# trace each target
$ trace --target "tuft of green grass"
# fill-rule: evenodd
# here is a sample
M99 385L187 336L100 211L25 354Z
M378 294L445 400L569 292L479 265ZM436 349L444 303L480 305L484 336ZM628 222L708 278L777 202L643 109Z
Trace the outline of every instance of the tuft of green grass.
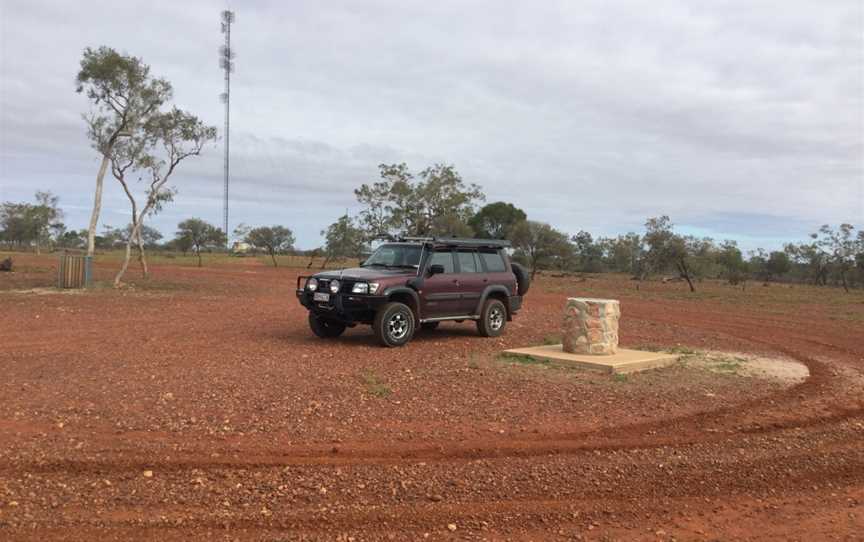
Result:
M741 366L741 363L727 362L723 362L713 366L713 369L721 372L736 373Z
M175 292L192 291L196 289L196 285L191 283L166 280L145 280L133 278L125 285L135 290L150 292ZM113 287L113 282L104 282L103 287Z
M669 353L685 355L695 355L699 353L696 350L682 345L677 345L667 350Z
M636 350L646 351L651 352L659 352L663 350L663 348L655 345L647 344L641 344L634 347L632 347Z
M746 361L744 358L727 356L718 356L709 359L710 369L715 371L736 374L742 365Z
M372 370L367 369L360 372L360 377L368 394L376 397L383 398L387 397L392 394L391 388Z
M699 355L700 352L689 347L681 345L677 345L669 348L665 348L661 346L650 344L640 344L633 347L635 350L639 350L653 352L665 352L673 354L678 354L682 356L688 356Z
M620 383L624 383L628 382L628 374L617 373L613 375L613 381L616 382Z
M746 358L718 353L712 352L699 352L690 356L685 356L679 361L683 366L696 368L715 373L725 375L741 375L740 371L747 362Z
M526 365L549 365L551 360L535 358L527 355L504 352L498 355L498 359L503 362L523 364Z

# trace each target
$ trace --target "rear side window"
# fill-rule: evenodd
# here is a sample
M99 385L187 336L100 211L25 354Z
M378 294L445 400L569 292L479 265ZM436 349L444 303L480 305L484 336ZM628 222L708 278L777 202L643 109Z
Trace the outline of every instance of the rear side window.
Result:
M472 251L461 251L457 253L460 267L460 273L474 273L482 271L476 253Z
M444 273L454 273L454 264L452 252L448 251L436 251L432 253L430 265L442 265L444 268Z
M487 272L502 272L506 271L505 263L500 253L496 251L492 252L488 251L486 252L481 252L480 256L485 264Z

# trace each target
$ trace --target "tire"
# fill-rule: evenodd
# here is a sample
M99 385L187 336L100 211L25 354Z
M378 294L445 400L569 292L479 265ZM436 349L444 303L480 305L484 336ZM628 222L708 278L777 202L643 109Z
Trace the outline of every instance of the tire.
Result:
M410 308L405 304L397 302L390 302L381 307L376 314L373 326L373 331L378 342L384 347L401 347L412 339L416 327L414 315Z
M432 331L436 330L439 326L440 322L435 321L437 322L426 322L421 324L421 329L425 331Z
M485 302L481 313L480 318L477 322L478 332L485 337L496 337L501 335L506 325L507 319L507 311L504 303L499 300L494 298L490 298Z
M529 271L525 267L518 263L513 262L511 265L511 269L517 279L517 291L518 295L522 296L526 295L530 287L531 280Z
M338 337L345 331L346 327L344 324L331 320L320 318L310 312L308 317L309 325L314 334L319 337L325 339Z

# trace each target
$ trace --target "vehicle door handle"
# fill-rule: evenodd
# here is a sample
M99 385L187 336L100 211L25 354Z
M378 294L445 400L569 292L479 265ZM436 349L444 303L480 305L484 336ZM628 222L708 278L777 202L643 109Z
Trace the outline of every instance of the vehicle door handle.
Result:
M453 282L456 286L460 286L458 285L460 284L458 279L454 279Z

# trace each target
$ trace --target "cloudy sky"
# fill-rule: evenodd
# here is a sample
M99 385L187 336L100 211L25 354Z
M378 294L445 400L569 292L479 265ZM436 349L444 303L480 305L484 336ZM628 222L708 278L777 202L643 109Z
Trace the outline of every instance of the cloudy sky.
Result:
M99 159L88 143L81 114L89 109L86 98L74 92L74 81L83 48L105 44L142 58L174 85L176 104L222 127L219 12L227 7L237 12L231 39L238 56L232 84L232 179L231 224L285 224L295 231L302 249L320 245L319 231L347 209L357 211L352 189L376 178L378 163L405 162L416 171L436 162L452 163L467 181L482 185L490 201L513 201L530 215L571 233L583 228L601 236L640 230L646 217L668 213L681 231L739 240L744 248L771 247L803 237L823 223L864 223L864 9L860 0L820 2L783 0L651 1L395 1L92 1L3 0L0 4L0 201L30 200L36 188L59 194L69 228L86 226ZM170 237L178 221L193 215L221 225L222 142L176 173L178 198L152 222ZM102 223L119 226L128 222L127 204L117 182L107 177Z

